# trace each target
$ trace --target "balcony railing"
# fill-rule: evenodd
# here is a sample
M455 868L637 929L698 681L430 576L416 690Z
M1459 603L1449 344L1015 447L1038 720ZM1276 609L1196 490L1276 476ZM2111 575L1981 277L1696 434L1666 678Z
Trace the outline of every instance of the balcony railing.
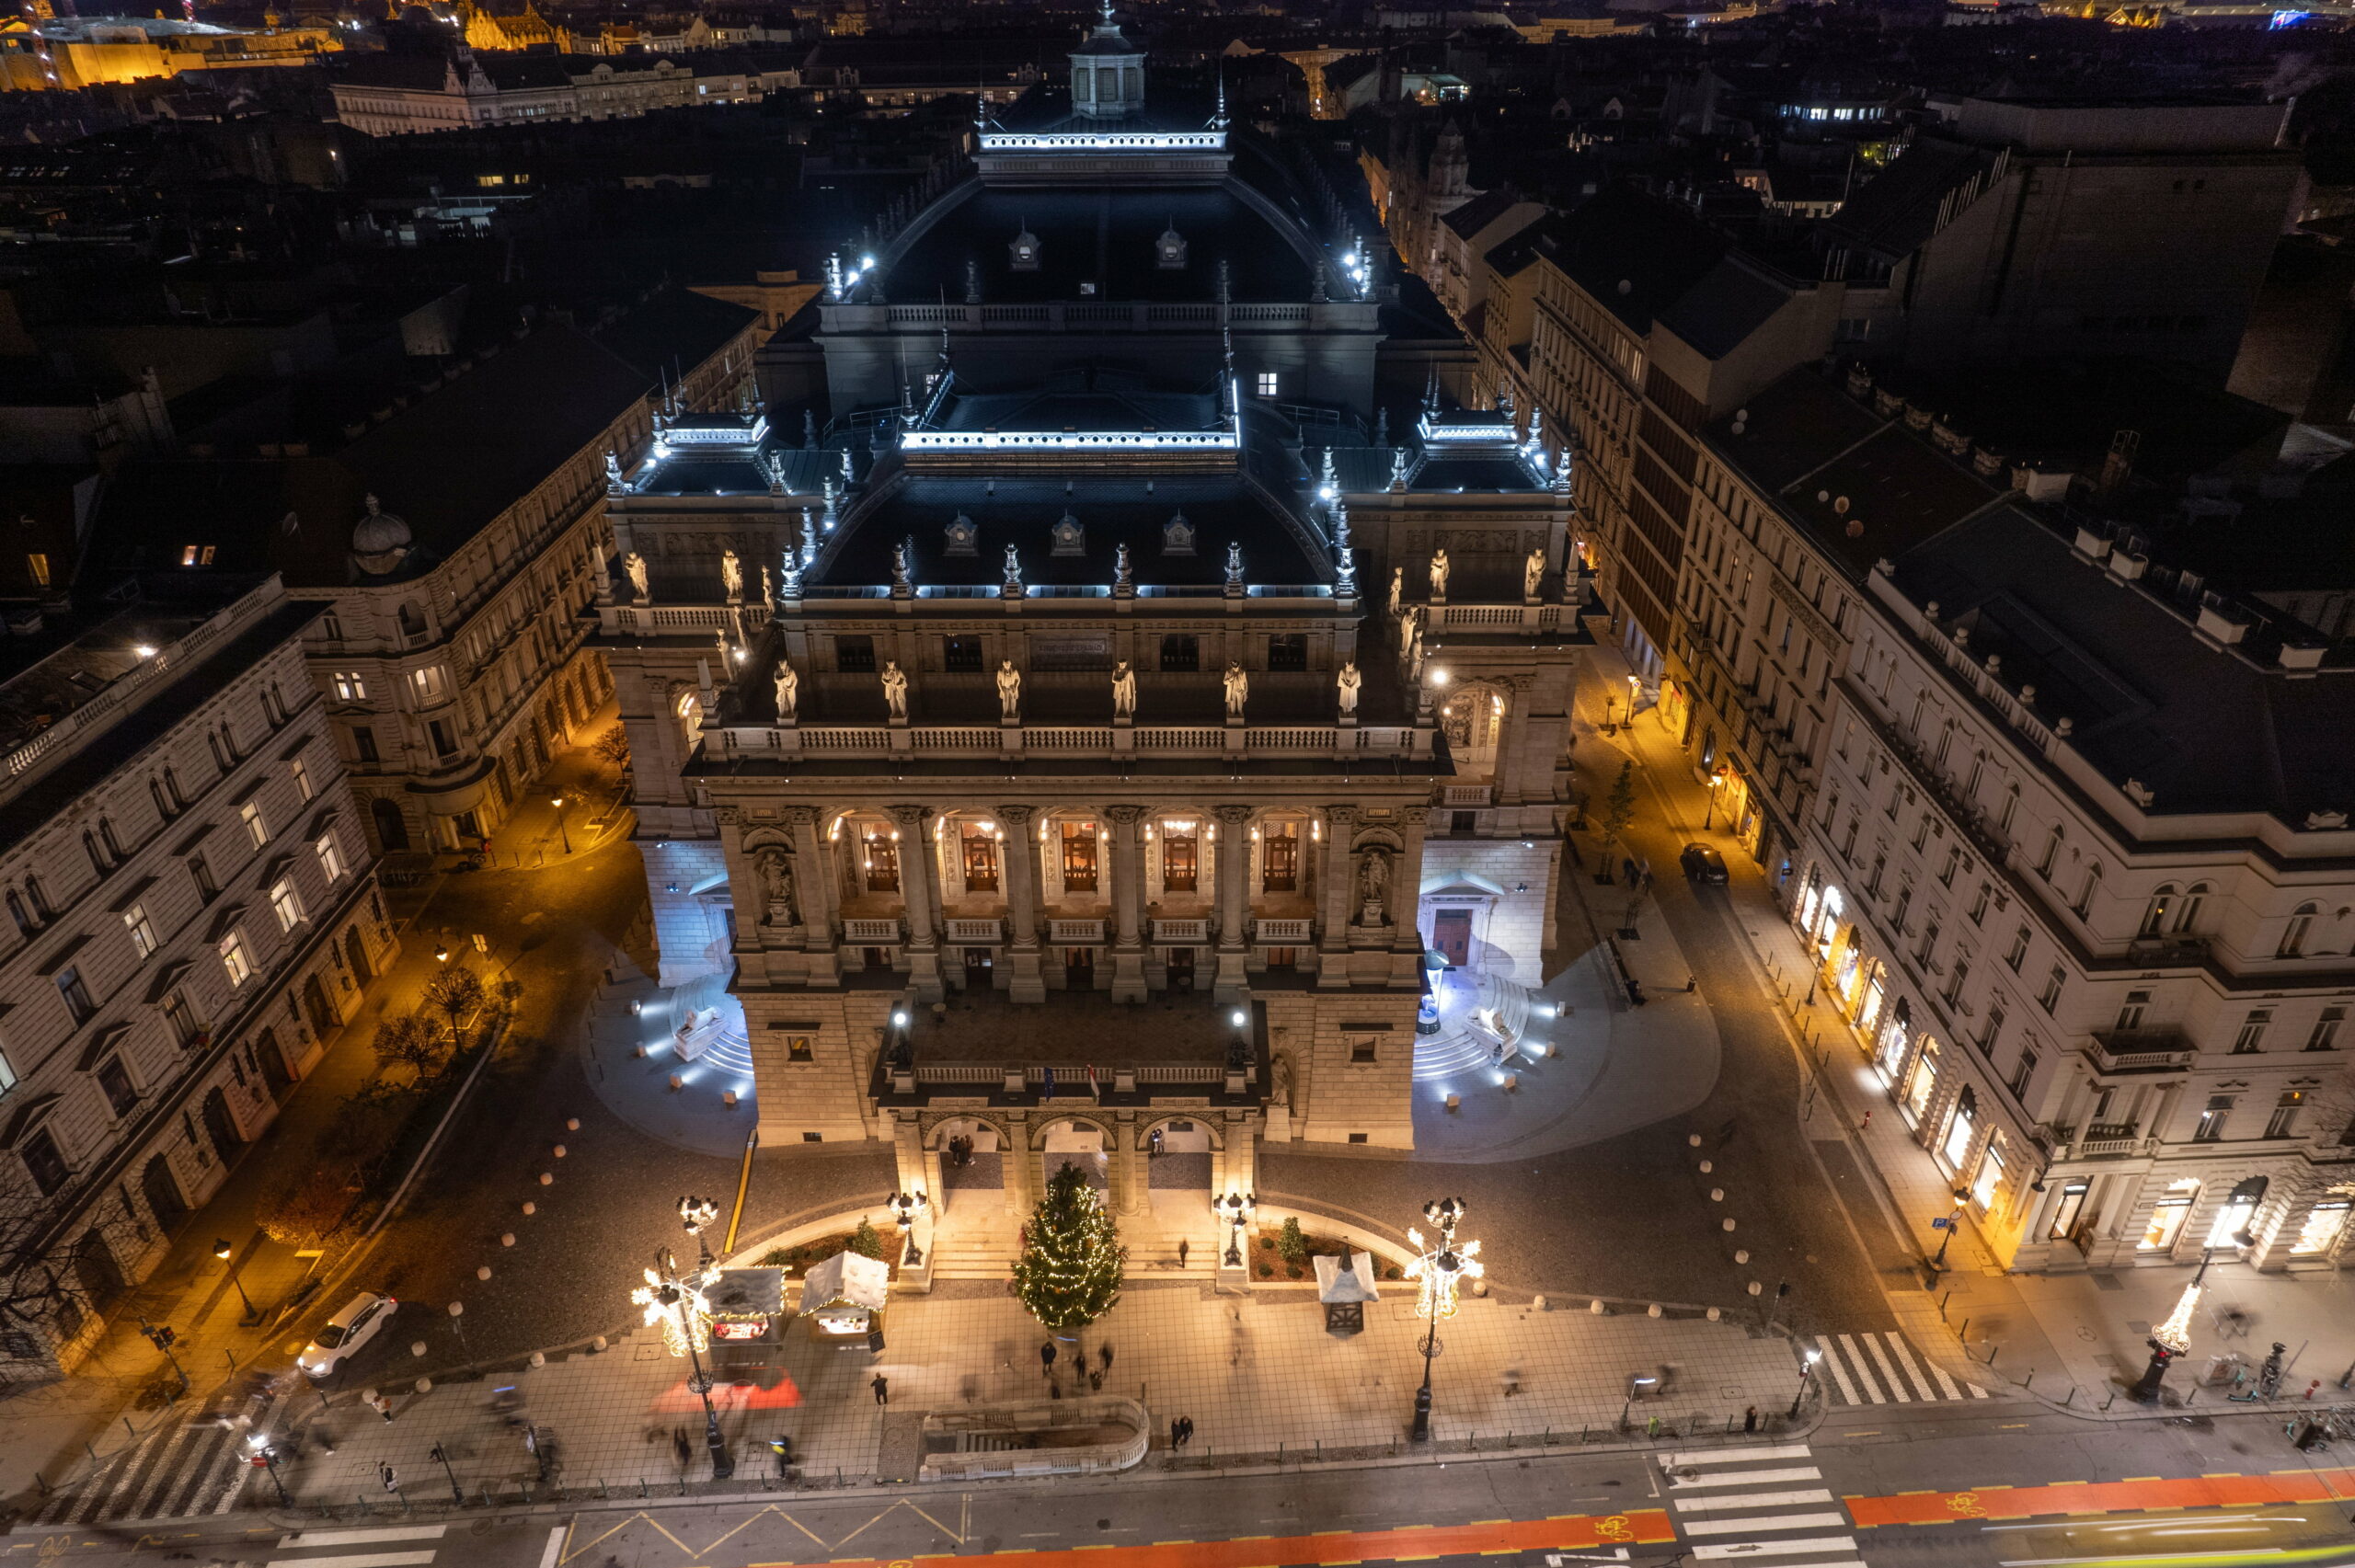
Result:
M2095 1033L2091 1055L2098 1070L2111 1072L2155 1072L2189 1068L2198 1057L2197 1047L2179 1029L2170 1027Z
M902 936L898 920L844 919L844 939L849 943L870 944L897 944Z
M1493 785L1486 784L1448 784L1442 787L1442 804L1450 807L1485 807L1491 804Z
M1154 941L1160 944L1195 944L1208 940L1207 920L1198 919L1155 919L1153 922Z
M716 747L714 754L741 761L816 752L833 757L948 756L978 758L1001 754L1006 737L1001 726L804 726L786 727L726 727L704 730L704 745ZM1246 726L1240 736L1246 753L1333 756L1407 757L1429 751L1429 731L1396 726L1307 725ZM1166 757L1219 755L1227 748L1229 731L1223 726L1140 726L1127 731L1132 754ZM1083 755L1113 755L1119 732L1113 726L1022 726L1018 732L1021 750Z
M952 942L969 944L994 944L1001 939L1002 922L995 919L976 919L952 918L946 921L948 938Z
M1050 937L1054 943L1089 944L1101 943L1104 939L1105 921L1100 919L1053 919L1049 921Z
M1259 919L1255 923L1256 941L1263 944L1283 944L1307 942L1312 939L1313 922L1306 919Z

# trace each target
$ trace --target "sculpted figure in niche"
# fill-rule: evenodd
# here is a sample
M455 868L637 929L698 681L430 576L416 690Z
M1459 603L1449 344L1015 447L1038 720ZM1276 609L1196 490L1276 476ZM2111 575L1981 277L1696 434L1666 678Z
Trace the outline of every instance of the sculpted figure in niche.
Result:
M880 678L891 722L904 722L908 719L907 699L909 683L908 679L894 661L887 661Z
M1435 600L1443 600L1446 594L1449 578L1452 568L1445 549L1442 548L1431 557L1429 572L1431 597Z
M1227 715L1231 720L1243 718L1248 688L1247 676L1239 665L1231 663L1226 669L1223 680Z
M1359 880L1359 891L1363 910L1370 921L1378 921L1384 917L1390 877L1389 857L1384 852L1373 851L1362 858Z
M624 568L632 588L635 600L642 603L649 601L648 564L642 555L633 550L625 556Z
M1361 677L1353 660L1343 663L1338 673L1337 681L1339 713L1343 715L1352 715L1356 713L1361 683Z
M1022 681L1020 673L1010 661L1003 659L995 677L995 685L1001 703L1003 722L1012 723L1018 719L1019 698Z
M762 880L765 909L765 923L775 925L798 924L794 908L795 878L791 859L782 852L774 849L762 851L755 863Z
M1538 598L1546 563L1545 549L1542 545L1532 550L1524 563L1524 598L1533 601Z
M743 585L743 577L740 559L734 549L725 549L721 555L720 567L724 591L727 598L731 601L741 598Z
M1133 716L1136 701L1136 679L1129 661L1121 661L1116 667L1112 680L1113 697L1116 716L1125 718Z
M1400 614L1403 590L1403 566L1395 567L1388 595L1388 613L1395 618Z
M777 717L781 723L791 723L795 720L798 699L798 676L788 661L780 660L775 667L773 675Z

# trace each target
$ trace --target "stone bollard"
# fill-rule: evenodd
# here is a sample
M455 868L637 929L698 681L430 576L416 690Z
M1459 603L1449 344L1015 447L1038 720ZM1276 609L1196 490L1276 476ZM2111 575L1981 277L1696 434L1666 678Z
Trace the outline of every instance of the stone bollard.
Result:
M477 1279L481 1281L488 1281L492 1276L492 1270L487 1265L481 1265L476 1270Z
M1721 1230L1726 1233L1732 1233L1737 1228L1735 1220L1731 1218L1728 1218L1721 1221Z
M1706 1313L1706 1321L1713 1322L1720 1322L1721 1312L1717 1307L1712 1306L1707 1308Z
M500 1242L503 1247L513 1247L516 1243L516 1238L514 1232L503 1232L500 1238Z
M559 1143L553 1146L552 1150L553 1157L560 1160L566 1158L569 1152L566 1145Z
M1709 1190L1708 1196L1711 1202L1723 1202L1725 1196L1724 1190L1720 1187L1714 1187Z
M576 1117L569 1117L566 1122L566 1127L569 1131L578 1131L580 1126L580 1120Z
M1714 1168L1714 1162L1705 1159L1698 1162L1698 1169L1701 1174L1707 1175L1713 1173Z
M1608 1310L1605 1302L1600 1299L1592 1299L1590 1304L1590 1312L1593 1315L1599 1316L1607 1315Z
M546 1186L552 1185L554 1179L552 1173L543 1172L538 1178L539 1185Z
M427 1354L428 1348L427 1343L423 1341L413 1341L410 1346L411 1356L420 1358Z
M527 1200L522 1204L522 1212L528 1217L536 1213L536 1207L534 1203Z
M529 1357L529 1365L534 1368L539 1368L546 1366L546 1357L544 1353L539 1351L534 1351Z
M1698 1133L1688 1135L1688 1147L1698 1148L1702 1145L1702 1138Z
M431 1379L427 1377L421 1377L416 1379L414 1386L415 1392L420 1395L431 1393L434 1386Z
M1739 1249L1735 1252L1733 1261L1739 1265L1746 1265L1750 1259L1750 1254L1747 1249Z
M1548 1310L1547 1299L1544 1294L1534 1297L1533 1303L1533 1310L1542 1312Z
M599 1335L594 1337L591 1343L592 1352L603 1353L608 1347L608 1342L606 1336Z
M1660 1303L1651 1303L1647 1310L1647 1315L1650 1318L1656 1320L1660 1319L1663 1315L1663 1309Z
M1746 1288L1747 1294L1754 1298L1760 1296L1763 1292L1763 1284L1759 1281L1753 1280L1749 1282Z

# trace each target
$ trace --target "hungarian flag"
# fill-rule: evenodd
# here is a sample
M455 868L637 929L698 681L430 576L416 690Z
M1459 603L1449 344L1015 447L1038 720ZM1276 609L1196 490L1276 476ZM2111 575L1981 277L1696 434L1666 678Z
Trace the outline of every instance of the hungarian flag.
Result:
M1091 1094L1099 1104L1101 1099L1101 1088L1096 1070L1092 1063L1087 1064L1086 1069Z

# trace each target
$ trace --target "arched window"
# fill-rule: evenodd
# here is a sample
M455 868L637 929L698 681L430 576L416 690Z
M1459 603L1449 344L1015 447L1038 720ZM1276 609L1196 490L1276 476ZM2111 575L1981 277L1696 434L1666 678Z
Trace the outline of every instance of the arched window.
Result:
M100 840L110 860L119 863L126 858L119 839L109 818L101 818L98 826Z
M168 821L175 814L174 807L160 779L150 777L151 796L162 818Z
M53 917L54 909L37 876L28 876L25 879L25 890L37 916L43 921Z
M2300 906L2288 921L2277 954L2279 957L2289 958L2301 956L2319 906L2312 901Z
M2065 829L2057 822L2051 830L2038 866L2038 874L2050 881L2057 868L2060 853L2065 839Z
M95 836L86 830L80 836L82 844L95 872L102 878L108 875L111 869L109 862L102 853Z
M2097 863L2088 867L2083 885L2074 907L2074 912L2082 921L2088 917L2092 902L2098 889L2103 875L2102 865Z
M6 892L6 902L8 912L20 935L30 936L38 928L38 923L22 897L13 888Z
M2186 892L2177 908L2172 929L2176 934L2195 934L2210 887L2207 883L2200 883L2192 886Z
M2165 932L2169 915L2177 910L2177 888L2172 883L2160 886L2153 894L2146 907L2138 935L2145 938L2160 935Z
M2007 787L1996 827L2000 833L2008 835L2013 826L2020 802L2020 790L2016 784Z

